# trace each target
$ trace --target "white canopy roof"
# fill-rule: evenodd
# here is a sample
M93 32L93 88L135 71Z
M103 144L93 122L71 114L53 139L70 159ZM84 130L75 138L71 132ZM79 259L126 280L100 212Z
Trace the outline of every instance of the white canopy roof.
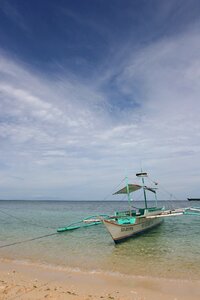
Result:
M128 192L130 193L138 190L142 188L142 186L135 184L128 184L128 187L126 186L121 189L113 194L113 195L118 194L127 194Z
M128 186L126 186L114 193L113 195L120 194L128 194L128 192L131 193L136 191L142 188L142 186L137 184L128 184ZM154 193L156 193L155 189L153 188L149 188L151 187L144 186L145 189Z

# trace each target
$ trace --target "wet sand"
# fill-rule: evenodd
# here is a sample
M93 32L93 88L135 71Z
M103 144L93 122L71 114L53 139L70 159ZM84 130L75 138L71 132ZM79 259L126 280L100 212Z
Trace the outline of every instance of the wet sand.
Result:
M0 299L4 300L19 299L33 300L42 299L61 299L88 300L97 299L106 300L106 299L121 300L200 300L200 281L174 280L154 278L152 277L134 277L101 273L87 273L78 271L64 270L44 265L38 265L19 262L5 261L0 261Z

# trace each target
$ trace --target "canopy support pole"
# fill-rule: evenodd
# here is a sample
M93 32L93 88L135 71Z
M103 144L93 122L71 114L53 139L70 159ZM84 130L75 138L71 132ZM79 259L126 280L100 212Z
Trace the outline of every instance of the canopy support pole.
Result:
M129 211L131 217L131 201L129 187L128 181L128 177L126 175L126 184L127 194L129 206Z

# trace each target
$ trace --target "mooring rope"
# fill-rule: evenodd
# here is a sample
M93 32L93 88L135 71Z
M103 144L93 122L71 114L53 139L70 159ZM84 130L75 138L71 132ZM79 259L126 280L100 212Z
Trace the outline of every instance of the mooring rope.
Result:
M36 240L55 235L58 233L56 232L48 234L47 234L40 236L32 238L25 240L18 241L3 245L0 246L0 248L5 248L10 246L14 246L15 245L24 243ZM49 229L54 229L56 228L48 227L44 226L36 223L30 222L15 216L11 214L4 211L0 210L0 214L1 213L12 218L17 220L23 223L35 226L42 228Z
M56 228L44 226L37 223L31 222L20 218L8 213L1 210L0 209L0 213L1 213L8 216L20 221L20 222L35 226L48 229L56 229Z
M4 248L15 245L24 243L40 239L51 236L59 234L56 232L57 233L53 232L55 233L48 234L41 236L40 236L33 238L25 240L23 240L15 242L8 244L7 244L0 246L0 248Z

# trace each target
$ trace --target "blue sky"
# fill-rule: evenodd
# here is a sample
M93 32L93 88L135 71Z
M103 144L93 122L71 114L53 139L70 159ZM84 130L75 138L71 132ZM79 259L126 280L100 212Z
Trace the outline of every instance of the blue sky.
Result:
M171 1L100 0L47 1L1 0L0 5L0 199L66 199L71 200L94 199L102 199L112 191L126 174L133 183L135 173L142 167L167 190L174 194L178 199L199 196L200 166L200 121L200 1L175 0ZM160 198L167 198L166 194Z

